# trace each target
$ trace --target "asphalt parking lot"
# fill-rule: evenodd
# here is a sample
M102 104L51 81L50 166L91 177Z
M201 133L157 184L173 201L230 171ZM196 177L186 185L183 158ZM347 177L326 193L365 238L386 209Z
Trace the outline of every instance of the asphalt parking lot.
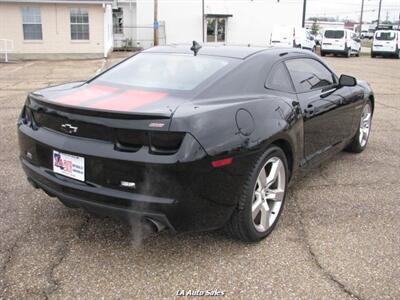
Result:
M117 220L96 218L80 210L70 210L44 193L33 189L27 182L19 165L16 130L16 121L27 92L41 87L88 77L104 66L104 60L74 61L38 61L0 64L0 299L114 299L173 298L178 290L220 290L229 298L340 299L400 299L400 60L363 57L350 59L327 57L326 61L339 73L349 74L370 82L376 94L376 105L369 147L360 155L343 153L308 174L299 177L290 190L283 215L275 231L265 240L257 244L245 244L232 240L220 232L173 235L166 231L142 241L135 228Z

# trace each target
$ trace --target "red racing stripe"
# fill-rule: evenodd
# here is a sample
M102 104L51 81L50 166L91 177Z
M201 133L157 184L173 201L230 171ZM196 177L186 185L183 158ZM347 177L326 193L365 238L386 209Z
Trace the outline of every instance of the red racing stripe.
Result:
M112 98L103 99L89 105L88 107L99 109L111 110L126 111L130 111L134 109L157 101L161 99L167 95L166 93L154 92L150 92L138 90L130 90L121 94L111 97Z
M91 85L89 86L84 88L80 90L78 90L70 94L65 95L55 99L56 102L65 104L70 105L78 105L86 101L99 97L110 95L116 92L117 90L118 89L112 87L101 85Z

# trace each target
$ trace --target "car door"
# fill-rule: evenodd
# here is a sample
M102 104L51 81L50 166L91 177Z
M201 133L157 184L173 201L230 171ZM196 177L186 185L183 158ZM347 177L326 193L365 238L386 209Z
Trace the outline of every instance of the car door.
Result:
M349 32L350 39L349 40L351 44L351 47L353 52L357 50L358 50L357 47L356 43L354 39L355 38L353 32Z
M352 42L353 44L352 49L357 52L361 51L360 50L360 43L358 42L358 38L356 33L352 32Z
M302 110L304 123L304 158L308 161L318 160L324 153L328 153L332 149L350 136L351 132L354 109L347 100L352 98L344 96L345 91L338 87L337 78L329 69L318 60L311 58L295 58L284 61L287 67L295 88L300 106Z
M355 51L356 50L356 46L355 42L353 38L353 34L350 30L348 33L348 40L349 44L351 47L352 51Z

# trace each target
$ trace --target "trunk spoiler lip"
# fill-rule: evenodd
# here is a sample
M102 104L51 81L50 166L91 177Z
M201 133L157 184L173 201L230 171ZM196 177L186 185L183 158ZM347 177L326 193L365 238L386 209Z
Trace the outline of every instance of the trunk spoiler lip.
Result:
M105 110L101 109L87 108L76 106L65 105L61 103L57 103L53 102L42 95L34 92L28 95L27 105L30 109L37 110L41 106L54 110L58 110L66 113L70 113L91 116L96 117L100 117L118 119L137 119L141 120L162 119L172 119L173 113L177 110L179 106L173 109L169 108L169 112L167 113L164 112L156 113L134 112L136 111L129 112ZM30 101L32 100L38 103L34 104Z

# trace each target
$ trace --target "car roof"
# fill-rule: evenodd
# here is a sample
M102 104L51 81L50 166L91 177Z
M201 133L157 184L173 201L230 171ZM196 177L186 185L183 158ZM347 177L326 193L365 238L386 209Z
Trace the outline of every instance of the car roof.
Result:
M239 59L243 59L256 53L267 50L267 47L250 47L240 46L210 45L203 45L201 49L199 50L198 55L218 56L225 57L235 58ZM193 51L190 51L191 45L173 45L161 46L150 48L144 51L144 53L164 53L187 54L193 54Z
M265 54L276 55L294 53L308 53L303 50L291 48L284 48L262 47L254 47L256 46L248 47L244 46L212 45L205 45L199 50L198 55L200 56L204 55L209 56L215 56L231 58L242 59L242 60L259 53L263 53ZM171 45L167 46L159 46L147 49L142 52L145 53L160 53L183 54L188 54L193 55L193 53L190 49L191 45Z

